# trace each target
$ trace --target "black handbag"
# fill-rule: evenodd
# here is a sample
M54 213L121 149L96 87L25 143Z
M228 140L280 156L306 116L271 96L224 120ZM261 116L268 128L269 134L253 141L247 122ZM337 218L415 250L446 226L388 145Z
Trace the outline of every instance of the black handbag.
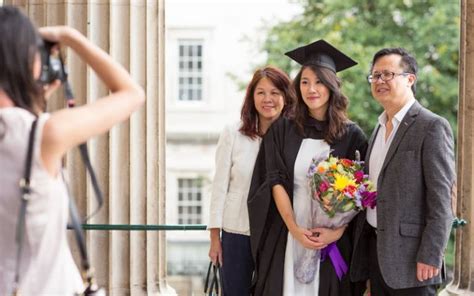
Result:
M204 291L205 295L212 296L221 294L220 293L220 285L219 284L221 280L220 273L220 268L218 262L216 267L211 261L209 264L204 286Z

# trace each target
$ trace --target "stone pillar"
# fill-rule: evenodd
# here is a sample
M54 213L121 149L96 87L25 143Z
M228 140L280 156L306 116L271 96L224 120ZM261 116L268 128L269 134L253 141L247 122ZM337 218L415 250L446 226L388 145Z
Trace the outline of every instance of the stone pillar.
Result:
M130 192L130 224L146 224L146 126L146 111L144 106L132 115L130 122L130 158L134 160L130 162L130 172L135 177L131 179ZM135 0L130 8L130 18L131 22L130 44L134 45L130 48L130 72L141 85L146 86L146 51L147 47L146 36L146 5L145 0ZM132 294L146 294L146 233L142 232L131 232L130 259L130 284Z
M91 161L94 165L95 171L104 196L104 204L102 209L88 221L88 223L99 224L105 224L109 223L110 202L109 180L110 176L109 172L110 162L109 160L110 142L109 133L90 140L88 144ZM110 267L109 250L111 246L109 243L109 233L104 231L87 231L87 239L89 255L94 267L97 280L102 287L110 287L109 274ZM110 22L108 1L95 1L89 4L88 11L89 24L88 29L88 37L92 42L100 47L109 53L109 43ZM91 102L108 94L108 90L93 71L89 71L87 83L88 85L88 101ZM93 191L89 183L88 190L88 198L87 209L88 213L92 213L98 206L93 195Z
M456 213L457 217L467 220L469 224L456 230L455 263L453 281L439 295L474 295L474 270L470 267L474 266L474 250L473 245L474 241L471 238L471 234L474 234L473 204L474 190L473 158L474 154L474 40L474 2L470 0L461 0L461 29L459 75L460 86L459 89L459 105L458 118L457 157L458 186L457 191L458 199Z
M109 184L110 188L109 203L109 223L114 224L130 224L130 218L130 125L128 120L112 128L110 132L110 159ZM130 291L130 233L121 231L110 232L109 267L109 283L110 293L121 295ZM109 49L112 56L129 70L130 59L130 7L121 1L117 1L110 5L110 30L109 35L110 45Z
M146 91L147 97L146 105L132 115L131 119L113 128L109 133L91 140L88 144L91 159L104 195L104 207L87 223L98 224L165 224L165 191L164 67L164 0L50 0L46 1L32 0L0 0L2 3L20 6L35 22L38 26L66 24L79 30L123 65ZM106 288L111 295L175 295L174 290L166 285L166 241L164 232L153 232L99 231L87 231L87 245L91 261L96 270L96 276L100 285ZM67 50L65 54L71 84L76 96L76 104L81 105L95 100L108 94L108 90L92 71L71 51ZM79 209L82 215L91 214L97 207L96 199L77 150L73 150L67 156L66 164L69 174L70 184ZM48 109L52 111L65 106L62 94L58 94L49 100ZM71 241L73 251L75 242Z

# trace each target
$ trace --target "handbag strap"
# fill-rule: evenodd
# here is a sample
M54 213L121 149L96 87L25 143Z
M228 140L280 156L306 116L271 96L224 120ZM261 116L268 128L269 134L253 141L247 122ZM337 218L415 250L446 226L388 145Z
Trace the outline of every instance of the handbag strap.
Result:
M29 195L31 192L30 182L34 144L35 140L35 133L37 125L38 119L36 118L33 122L30 130L25 166L24 175L20 182L21 200L16 231L16 239L17 246L16 263L14 280L13 289L15 295L18 294L19 289L20 273L20 268L23 245L24 235L25 229L26 211Z
M217 266L212 264L210 261L207 273L205 282L204 293L210 293L207 295L212 295L213 291L218 295L219 295L219 263L217 263ZM212 278L210 278L211 276L211 269L212 271Z

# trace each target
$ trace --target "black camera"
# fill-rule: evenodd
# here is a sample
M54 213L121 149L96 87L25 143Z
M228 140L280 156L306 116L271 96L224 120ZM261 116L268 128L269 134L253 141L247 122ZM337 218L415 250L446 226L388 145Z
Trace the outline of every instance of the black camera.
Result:
M39 79L40 83L45 84L49 84L58 79L62 82L66 82L67 76L62 59L59 48L58 44L43 39L43 43L40 47L41 63L42 63L41 70L41 74Z

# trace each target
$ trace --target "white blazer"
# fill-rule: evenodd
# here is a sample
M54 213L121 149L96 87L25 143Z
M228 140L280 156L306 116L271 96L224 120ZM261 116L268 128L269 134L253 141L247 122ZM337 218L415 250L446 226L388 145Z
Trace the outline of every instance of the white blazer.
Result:
M250 235L247 201L254 166L259 149L261 141L260 137L254 140L242 134L238 131L241 125L241 122L225 127L219 138L216 153L216 168L215 175L212 186L212 191L209 214L210 213L208 229L215 228L221 228L227 232L248 235Z

